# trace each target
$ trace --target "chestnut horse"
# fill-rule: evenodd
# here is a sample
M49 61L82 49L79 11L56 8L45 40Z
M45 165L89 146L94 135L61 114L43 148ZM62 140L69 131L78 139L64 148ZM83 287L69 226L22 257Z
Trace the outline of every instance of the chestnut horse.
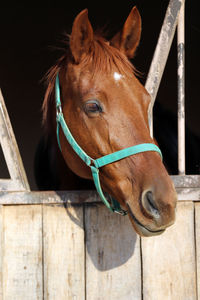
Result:
M135 75L135 70L129 60L133 57L140 40L141 30L141 18L137 8L133 7L121 31L113 37L112 41L107 41L102 37L95 34L88 18L87 9L80 12L74 21L70 38L69 48L54 67L48 72L48 86L43 105L43 119L48 135L55 137L56 127L56 109L54 93L56 81L59 76L60 99L63 116L72 135L77 143L89 157L96 159L120 150L144 143L155 144L150 136L148 124L148 108L150 101L150 96ZM129 156L99 168L99 173L102 189L114 198L128 214L133 226L137 233L143 236L151 236L161 234L166 228L174 223L177 197L173 184L167 172L157 151L148 151ZM64 135L63 130L59 130L58 136L63 158L66 163L65 184L61 187L65 189L79 188L77 178L92 179L91 169L74 151ZM77 183L73 185L69 179L70 173Z

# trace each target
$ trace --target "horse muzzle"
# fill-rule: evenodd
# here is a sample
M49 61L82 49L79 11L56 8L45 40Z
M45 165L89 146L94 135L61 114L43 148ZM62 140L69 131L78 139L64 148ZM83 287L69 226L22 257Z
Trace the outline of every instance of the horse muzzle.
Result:
M129 205L127 205L128 209L128 214L130 218L131 222L132 223L134 228L139 235L147 237L154 236L162 234L165 230L165 229L156 230L152 230L148 228L146 227L148 226L143 225L140 223L132 212Z
M127 202L128 213L129 217L134 228L139 235L148 237L162 234L166 229L168 227L174 224L175 220L176 194L174 195L175 200L169 204L168 202L164 203L162 202L158 204L153 193L151 191L147 191L142 193L140 204L141 209L139 213L134 211Z

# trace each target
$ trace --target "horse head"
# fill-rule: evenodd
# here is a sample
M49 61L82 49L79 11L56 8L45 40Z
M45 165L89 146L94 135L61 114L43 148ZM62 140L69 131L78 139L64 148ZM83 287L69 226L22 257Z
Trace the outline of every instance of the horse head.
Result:
M126 148L145 143L156 143L150 136L148 121L148 109L150 101L150 95L136 77L136 72L129 59L133 58L141 37L141 18L136 6L131 11L121 31L114 36L112 40L108 41L95 34L88 18L87 9L80 12L74 21L70 38L69 51L60 60L51 77L55 84L56 73L59 73L63 115L72 135L80 147L91 157L95 159L120 150ZM166 170L158 153L154 151L149 151L127 157L104 166L99 171L100 180L103 190L116 199L128 214L134 228L138 234L145 236L159 235L169 226L174 223L177 196L172 182ZM74 173L83 178L92 179L91 169L80 158L71 147L62 131L59 131L59 138L63 156L68 166ZM46 100L44 107L48 105Z

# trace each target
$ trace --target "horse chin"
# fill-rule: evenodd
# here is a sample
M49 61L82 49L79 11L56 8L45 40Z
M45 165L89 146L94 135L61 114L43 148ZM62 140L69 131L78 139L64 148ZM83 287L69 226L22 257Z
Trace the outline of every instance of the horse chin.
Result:
M156 231L153 231L149 229L138 221L136 217L135 217L128 204L127 203L128 210L128 214L131 222L135 230L140 236L147 237L156 236L161 234L166 230L164 229Z

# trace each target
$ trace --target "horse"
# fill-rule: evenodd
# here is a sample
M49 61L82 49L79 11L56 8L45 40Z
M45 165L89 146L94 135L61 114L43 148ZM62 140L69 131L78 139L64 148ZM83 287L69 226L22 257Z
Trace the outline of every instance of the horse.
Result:
M50 169L54 169L56 175L52 180L53 188L66 190L87 188L92 186L93 175L91 171L102 158L116 153L117 157L122 151L124 156L100 167L98 171L99 188L106 193L119 204L123 211L127 213L135 231L142 236L154 236L163 233L165 229L174 223L177 197L173 183L162 161L161 155L155 140L151 138L148 123L148 109L150 101L150 96L138 79L136 70L129 60L133 58L139 44L141 33L141 17L137 8L133 7L122 28L109 42L101 35L95 33L89 20L87 8L80 12L74 20L67 50L49 71L47 77L47 88L43 104L43 123L45 128L46 142L40 145L40 152L44 152L51 146L49 153L50 157L57 157L56 164L51 160L51 166L46 166L40 172L45 175ZM149 145L147 150L125 156L126 148L129 152L139 146ZM88 164L80 157L77 147L91 160ZM70 132L76 146L66 137L66 129ZM62 117L65 127L61 128L57 120ZM59 89L59 99L56 103L54 94ZM44 181L44 186L48 187L48 183Z

